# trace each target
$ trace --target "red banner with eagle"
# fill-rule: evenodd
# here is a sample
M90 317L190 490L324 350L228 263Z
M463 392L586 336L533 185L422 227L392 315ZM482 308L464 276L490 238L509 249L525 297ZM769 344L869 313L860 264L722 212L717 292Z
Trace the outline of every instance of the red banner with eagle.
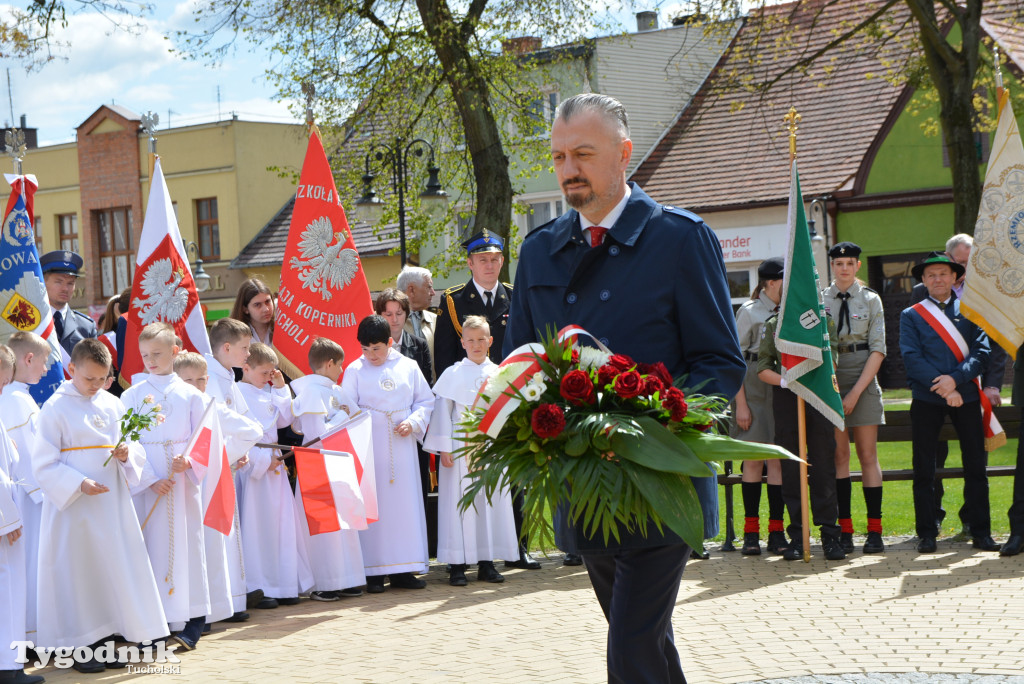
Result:
M292 378L311 373L307 357L312 342L320 336L332 340L344 347L346 364L362 355L356 335L358 323L372 312L370 293L318 130L312 127L294 204L282 267L273 342L281 361L281 370Z
M209 354L211 349L197 290L190 268L159 158L155 161L151 187L138 249L132 287L131 303L126 318L127 326L124 344L123 361L120 370L120 383L126 387L130 385L134 375L145 371L138 348L138 337L144 327L152 322L163 321L172 325L186 350Z

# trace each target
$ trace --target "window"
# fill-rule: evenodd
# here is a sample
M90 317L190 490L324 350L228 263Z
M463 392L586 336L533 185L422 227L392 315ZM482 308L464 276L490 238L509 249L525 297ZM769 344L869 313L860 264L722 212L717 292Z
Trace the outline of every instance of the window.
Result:
M531 232L535 229L556 218L563 213L563 204L561 199L528 203L528 205L531 211L527 213L526 218L527 233Z
M35 216L33 224L33 232L35 245L37 250L37 254L42 255L43 253L43 241L40 228L42 221L40 216Z
M531 134L535 136L546 136L554 119L554 115L560 100L559 92L553 90L544 92L537 98L530 102L527 108L529 118L535 122Z
M737 306L748 300L753 290L755 268L744 268L746 269L727 270L727 281L729 286L732 305Z
M196 199L197 228L200 259L206 260L220 260L220 255L219 231L217 198Z
M107 298L119 293L125 288L131 286L135 267L135 257L132 236L132 217L130 208L123 207L94 211L93 218L99 237L102 297Z
M60 249L74 252L80 254L79 247L77 219L77 214L63 214L57 216L58 227L59 231ZM37 230L37 241L39 240Z

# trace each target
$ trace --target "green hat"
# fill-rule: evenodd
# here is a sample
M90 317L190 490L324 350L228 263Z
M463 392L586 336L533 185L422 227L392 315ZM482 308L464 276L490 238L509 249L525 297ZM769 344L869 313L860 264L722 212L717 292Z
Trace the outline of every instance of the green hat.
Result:
M966 268L950 259L944 252L931 252L926 258L912 268L912 276L920 283L923 278L923 273L926 267L933 264L945 264L951 267L957 278L963 277Z

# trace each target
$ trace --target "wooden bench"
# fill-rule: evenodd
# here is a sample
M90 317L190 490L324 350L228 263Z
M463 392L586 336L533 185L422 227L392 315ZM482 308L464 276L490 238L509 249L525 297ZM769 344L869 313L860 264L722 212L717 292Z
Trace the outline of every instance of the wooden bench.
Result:
M726 513L725 526L725 540L722 547L723 552L735 550L733 543L735 538L734 519L734 486L741 484L742 480L741 474L733 471L733 461L725 461L723 474L718 475L718 483L725 486ZM899 410L887 409L885 413L885 425L879 426L878 442L910 442L912 438L912 428L909 410ZM1011 439L1019 435L1021 416L1021 407L1004 405L993 410L1006 433L1007 437ZM913 479L913 469L882 470L882 481L908 481ZM963 477L963 468L942 468L936 470L936 479L959 479ZM1015 466L988 466L987 471L989 477L1014 476ZM955 430L948 418L940 431L940 440L951 441L957 439ZM862 473L858 471L851 471L851 481L862 482Z

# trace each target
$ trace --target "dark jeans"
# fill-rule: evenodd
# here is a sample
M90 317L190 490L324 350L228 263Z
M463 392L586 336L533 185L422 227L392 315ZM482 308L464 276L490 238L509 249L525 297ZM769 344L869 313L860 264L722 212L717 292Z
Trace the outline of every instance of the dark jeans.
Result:
M583 559L596 595L608 622L607 661L608 683L615 684L685 684L685 678L674 641L671 620L683 571L691 549L685 543L624 551L608 554L583 554Z
M964 495L967 506L971 536L989 536L991 532L988 480L986 471L987 455L984 449L984 432L979 402L966 403L958 408L914 399L911 405L913 464L914 475L913 488L917 535L922 538L937 537L935 472L937 464L938 435L947 414L956 430L961 449L964 477Z
M186 623L180 634L189 640L194 644L200 640L206 621L205 616L201 616L192 618Z
M812 523L819 527L822 537L840 537L840 528L837 523L838 513L836 486L834 426L810 405L805 405L809 495ZM797 397L792 391L778 387L773 387L773 407L775 426L775 443L794 454L799 456ZM800 489L799 462L787 459L781 461L783 499L789 513L790 523L787 530L792 540L802 541L801 493Z
M1011 535L1024 535L1024 404L1021 409L1021 421L1017 453L1017 458L1014 479L1012 503L1008 513Z

